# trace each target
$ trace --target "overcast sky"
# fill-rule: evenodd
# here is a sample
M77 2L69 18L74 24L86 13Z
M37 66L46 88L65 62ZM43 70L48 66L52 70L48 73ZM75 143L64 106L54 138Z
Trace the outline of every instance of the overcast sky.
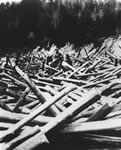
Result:
M9 3L13 2L19 2L23 0L0 0L0 4L1 3L11 2ZM120 2L121 2L121 0L115 0ZM103 2L105 0L102 0ZM99 0L96 1L101 1Z

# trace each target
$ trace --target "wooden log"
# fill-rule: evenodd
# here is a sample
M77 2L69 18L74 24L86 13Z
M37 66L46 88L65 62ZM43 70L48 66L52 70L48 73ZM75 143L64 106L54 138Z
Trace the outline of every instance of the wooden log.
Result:
M97 82L95 81L102 79L107 75L110 73L108 72L104 72L106 73L102 73L102 74L98 76L93 79L89 80L91 82L95 82L93 81Z
M39 126L34 126L36 127L26 127L20 134L20 135L15 138L7 143L6 142L5 148L6 150L13 149L18 145L20 144L29 138L30 138L39 132L40 130Z
M71 83L78 84L87 84L87 81L79 80L75 79L71 79L60 77L53 77L53 80L64 81Z
M61 111L65 111L66 107L60 103L59 102L55 104L57 108Z
M11 97L9 98L8 99L6 94L6 98L2 98L0 101L6 103L4 104L15 103L16 101L16 99Z
M51 106L51 107L57 116L60 112L60 111L56 106L55 104ZM52 96L48 93L47 92L43 92L43 95L48 99L46 100L51 101L52 100Z
M15 69L20 76L25 80L32 90L33 91L40 101L40 102L44 103L46 100L43 96L38 88L36 88L35 84L34 84L28 76L28 75L23 72L17 65L15 68Z
M106 51L106 55L107 53L111 58L116 59L117 59L117 55L116 57L113 53L112 55L109 51Z
M83 85L83 88L90 88L102 83L112 80L116 78L115 76L111 77L110 77L106 79L99 81L98 81L94 83L90 83L86 85Z
M18 113L10 112L6 111L1 108L0 109L0 120L4 122L16 123L21 120L25 118L26 117L28 116L26 114ZM44 116L42 115L37 116L39 117L34 118L31 122L31 123L36 124L40 124L40 125L48 123L53 117Z
M41 85L48 85L54 87L61 88L62 85L59 83L59 84L52 82L54 83L50 83L46 81L37 81L39 80L32 79L32 82L33 80L36 84Z
M74 103L73 99L76 100L80 99L80 97L74 93L73 94L74 90L73 92L69 93L67 98L65 98L67 99L62 101L66 101L70 103L70 104ZM50 90L50 94L51 93L54 95L58 94L59 92L55 90L49 86L46 86L46 90L47 88L49 92ZM61 102L56 102L55 105L62 111L63 111L67 108L60 103ZM69 98L70 97L72 98Z
M27 95L30 91L30 89L31 88L27 87L17 102L14 108L13 107L13 111L17 111L18 108L24 100Z
M120 95L121 91L121 90L117 91L114 91L111 95L110 93L110 97L116 97Z
M37 78L37 80L47 82L52 83L54 81L50 78L40 77L39 75L35 75Z
M100 131L111 130L115 130L119 128L121 128L121 119L108 119L110 120L105 120L97 121L87 122L74 124L74 123L70 125L68 125L60 131L63 133L67 133L65 134L70 133L74 133L85 132Z
M65 101L66 101L65 106L66 104L68 108L68 105L74 104L74 100L71 98L66 98Z
M30 138L15 148L14 150L26 150L24 149L29 150L33 150L38 146L41 144L45 143L49 143L49 142L45 135L41 132L38 133L34 136Z
M82 96L84 93L84 91L79 91L78 89L72 92L72 93L77 96L82 97ZM86 89L85 91L87 92Z
M0 85L3 87L7 88L8 86L8 84L4 81L0 80Z
M98 57L105 51L106 47L104 46L102 47L101 47L97 53L96 54L95 56L93 53L93 59L96 59Z
M68 64L72 66L73 64L71 59L69 55L70 54L66 54L64 59Z
M35 101L29 103L23 106L30 109L32 109L40 103L40 101L39 100L35 100Z
M96 69L100 69L101 68L106 64L110 63L110 60L108 60L99 65L94 68Z
M43 96L42 92L38 89L34 83L35 82L31 82L33 81L28 77L28 75L23 72L17 65L15 68L16 70L19 74L26 82L37 97L40 101L41 102L43 103L47 101L45 97ZM56 110L54 108L50 107L49 109L52 115L55 116L57 115Z
M55 95L59 93L58 91L51 87L47 85L46 84L45 88L47 91L49 93L54 96Z
M9 64L12 68L12 64L8 55L7 53L6 58L6 62L5 66L6 68Z
M86 62L77 69L70 74L67 78L70 78L71 77L80 70L85 66L90 63L88 62Z
M87 57L86 57L89 61L90 59L90 58L88 54L87 50L84 46L84 50L85 52Z
M57 94L58 94L60 93L53 88L49 86L44 87L47 88L45 89L49 91L48 92L55 96ZM67 108L60 103L61 102L56 102L55 104L57 108L61 111L63 111Z
M98 89L96 89L97 90L97 92L101 93L98 95L103 94L107 89L110 89L113 85L117 83L120 83L120 80L119 79L118 80L116 79L110 83L109 85L106 86L101 88L100 91L98 91ZM94 113L95 110L92 111L90 112L89 110L89 113L87 111L84 113L84 111L82 113L79 114L79 116L74 117L76 121L78 118L85 116L85 113L86 113L86 115L88 114L89 116ZM120 102L120 99L117 99L114 104L118 103L118 102ZM110 113L109 116L110 116ZM115 105L114 106L115 106ZM112 112L113 113L113 112ZM84 113L84 114L83 113ZM77 118L76 118L77 117Z
M110 76L114 76L121 72L121 67L119 66L120 67L116 67L115 69L105 76L104 75L104 79L110 77Z
M0 130L4 130L10 128L15 124L11 123L0 122Z
M50 70L53 71L54 74L56 71L56 74L59 70L52 67L50 67L50 66L45 64L45 68Z
M68 98L69 96L72 100L76 101L81 99L81 96L79 96L73 93L69 93L71 94L68 94Z
M114 104L110 103L107 103L104 105L97 111L89 117L87 121L91 121L102 120L103 119L112 111Z
M5 90L5 94L9 96L13 97L17 99L20 97L20 94L19 94L13 90L12 90L8 88Z
M51 76L51 77L56 76L57 76L63 73L63 70L61 70L59 71Z
M19 99L21 95L18 93L17 93L14 91L8 88L7 88L5 92L6 95L13 97L17 99ZM35 101L35 99L29 96L26 96L25 99L26 102L30 102Z
M6 77L12 80L13 82L19 86L26 88L27 86L27 85L19 80L8 74L3 72L2 74L1 72L1 75Z
M87 121L88 119L88 117L83 117L79 118L75 120L70 121L72 120L70 119L67 123L71 125L71 123L72 125L74 121L75 125L77 123L82 123Z
M11 128L10 128L7 130L1 135L0 136L0 141L1 141L7 136L13 134L26 124L32 120L45 110L56 102L63 97L73 90L77 89L76 88L76 87L72 85L73 86L70 86L65 89L58 94L59 95L54 96L52 100L44 103L44 104L39 107L34 111L31 113L26 117L17 123Z
M96 112L97 109L95 110L96 109L92 110L88 110L86 109L82 112L81 112L75 116L73 117L71 117L73 118L69 120L70 123L80 119L83 118L87 118L88 119L92 114Z
M24 106L22 107L20 107L20 112L23 114L27 114L31 113L32 110Z
M99 80L105 78L106 75L107 77L110 73L111 72L115 70L116 68L114 66L113 68L103 69L104 70L99 73L103 73L102 74L91 80L89 80L90 82L93 81Z
M77 70L66 62L64 60L62 63L62 66L69 69L73 71L75 71Z
M112 112L106 116L106 119L113 119L114 117L114 119L119 117L120 119L121 115L121 110L117 110L119 111Z
M0 107L8 111L12 111L7 104L6 104L0 100Z
M79 111L81 111L85 109L87 107L95 102L100 98L99 94L97 94L97 92L94 88L93 91L90 92L83 97L82 101L78 101L76 102L68 108L63 112L61 113L57 116L51 121L43 127L41 127L41 132L40 132L35 136L34 136L30 139L26 141L19 146L14 150L25 150L23 149L29 150L33 150L38 146L41 144L42 144L42 140L39 140L43 135L53 129L55 126L60 125L60 124L74 115ZM85 101L85 102L83 101L84 99ZM27 146L28 144L29 146L29 147Z
M93 134L85 133L84 135L83 133L82 139L88 140L96 142L101 143L104 145L106 144L107 145L108 143L108 147L110 145L111 146L115 146L116 150L118 147L119 146L121 146L121 137L111 136L102 135L98 134Z
M46 90L45 92L42 92L43 96L46 97L47 100L51 100L52 96L51 94L52 94L52 90L50 90L51 88L50 89L48 88L49 86L44 87L45 90ZM53 111L57 115L58 113L60 113L60 110L56 107L56 104L53 105L53 106L50 107L53 109ZM58 94L58 92L56 92L56 94L54 94L54 95ZM51 94L50 93L51 93ZM57 102L58 103L58 102Z
M86 73L88 74L82 73L78 74L77 77L85 77L96 76L104 74L100 72L98 73Z
M83 72L86 73L87 73L91 71L99 64L100 64L100 62L102 61L98 60L96 61Z
M85 94L80 101L77 101L74 103L63 112L54 118L53 121L52 121L43 127L43 129L45 133L49 131L54 127L59 124L63 121L65 121L67 119L71 118L76 115L80 112L82 111L94 103L98 100L99 100L101 96L97 92L95 89L92 89L92 90Z

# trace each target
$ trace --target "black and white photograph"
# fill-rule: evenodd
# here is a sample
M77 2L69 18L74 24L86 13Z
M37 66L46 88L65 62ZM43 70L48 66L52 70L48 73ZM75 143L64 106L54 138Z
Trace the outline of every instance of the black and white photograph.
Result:
M0 150L121 150L121 0L0 0Z

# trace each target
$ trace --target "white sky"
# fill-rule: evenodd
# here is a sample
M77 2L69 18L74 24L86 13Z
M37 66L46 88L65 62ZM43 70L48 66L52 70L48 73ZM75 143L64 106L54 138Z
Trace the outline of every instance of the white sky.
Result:
M0 3L4 3L8 2L12 3L10 2L19 2L23 0L0 0Z

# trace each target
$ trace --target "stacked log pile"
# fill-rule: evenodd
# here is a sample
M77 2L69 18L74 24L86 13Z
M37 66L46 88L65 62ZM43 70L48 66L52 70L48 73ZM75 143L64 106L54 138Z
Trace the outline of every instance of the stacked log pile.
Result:
M51 46L49 50L37 48L30 52L23 54L19 57L13 57L7 56L1 59L0 66L1 64L0 75L0 143L1 149L24 150L33 150L46 143L47 145L51 143L51 137L56 142L55 135L63 136L63 142L65 137L69 135L68 141L74 136L75 138L81 135L81 140L93 141L97 143L101 143L116 147L121 147L121 104L121 73L120 58L119 53L117 56L113 48L117 40L119 45L120 43L120 39L116 39L115 41L109 42L105 41L101 47L95 48L93 45L82 47L76 50L73 45L67 44L62 48L58 48L54 45ZM120 50L120 44L118 49Z

